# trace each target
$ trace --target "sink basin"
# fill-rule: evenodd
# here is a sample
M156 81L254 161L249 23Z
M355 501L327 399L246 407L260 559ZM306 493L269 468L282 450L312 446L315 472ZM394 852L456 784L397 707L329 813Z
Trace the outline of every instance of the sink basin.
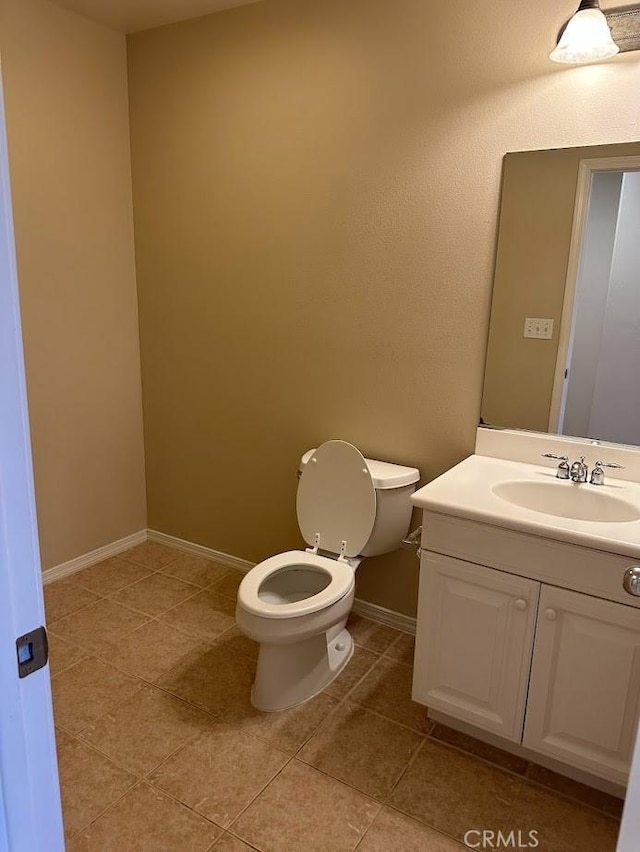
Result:
M607 523L620 523L640 520L640 512L634 504L599 490L597 486L558 481L548 482L536 482L524 480L497 482L492 488L493 494L514 505L544 514L584 521Z

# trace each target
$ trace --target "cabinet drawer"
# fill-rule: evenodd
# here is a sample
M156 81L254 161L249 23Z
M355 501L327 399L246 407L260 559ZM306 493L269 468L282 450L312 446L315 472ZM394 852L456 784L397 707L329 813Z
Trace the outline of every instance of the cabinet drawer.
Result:
M639 562L631 558L476 522L427 511L423 512L423 546L429 550L550 584L621 603L631 607L640 607L640 599L625 592L622 585L625 569Z
M539 590L537 582L423 550L421 565L413 690L414 700L514 741L521 741Z

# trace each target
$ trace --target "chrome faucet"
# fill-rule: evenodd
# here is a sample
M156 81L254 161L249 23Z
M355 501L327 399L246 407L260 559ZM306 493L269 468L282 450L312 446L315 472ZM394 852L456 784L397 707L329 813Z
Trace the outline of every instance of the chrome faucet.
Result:
M557 460L560 462L556 472L556 477L563 480L567 480L571 479L574 483L584 483L587 481L588 469L583 455L569 467L569 458L565 455L558 455L551 453L542 453L543 457Z
M604 472L603 468L620 469L625 469L622 465L615 463L606 463L599 461L597 461L592 471L590 479L590 484L597 485L604 485Z
M542 453L543 457L557 460L561 463L558 466L556 473L556 478L567 480L570 478L569 457L565 455L558 455L551 453Z
M573 482L579 484L587 482L588 468L585 462L585 457L582 456L570 466L570 477Z

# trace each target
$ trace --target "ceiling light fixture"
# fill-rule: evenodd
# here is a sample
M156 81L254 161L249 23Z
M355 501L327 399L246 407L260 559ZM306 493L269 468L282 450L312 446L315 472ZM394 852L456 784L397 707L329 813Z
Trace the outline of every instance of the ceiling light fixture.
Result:
M640 49L640 6L631 7L604 12L600 9L598 0L581 0L578 10L567 23L555 48L549 56L554 62L573 64L595 62L610 58L619 52Z

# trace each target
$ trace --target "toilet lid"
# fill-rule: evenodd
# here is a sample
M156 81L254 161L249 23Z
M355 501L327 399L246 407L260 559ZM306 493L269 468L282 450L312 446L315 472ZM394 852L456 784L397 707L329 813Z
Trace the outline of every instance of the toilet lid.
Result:
M357 556L368 542L376 518L376 494L369 468L363 456L356 447L344 441L334 440L325 443L316 449L302 472L297 491L297 514L300 530L306 542L313 547L316 534L320 534L320 550L340 554L342 540L347 541L345 556Z

